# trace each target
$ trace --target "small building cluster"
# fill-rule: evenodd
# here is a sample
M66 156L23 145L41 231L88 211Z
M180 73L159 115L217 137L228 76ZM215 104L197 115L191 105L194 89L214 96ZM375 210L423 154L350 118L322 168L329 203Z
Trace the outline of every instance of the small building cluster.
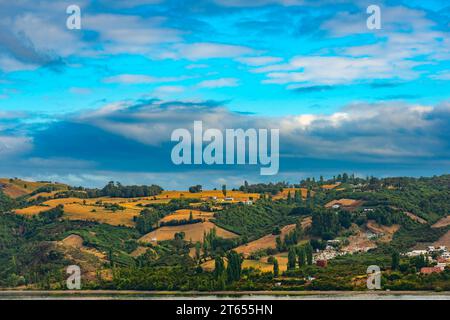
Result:
M445 270L445 268L450 267L450 253L446 246L441 246L437 247L433 246L429 246L424 250L413 250L406 253L405 255L409 257L413 257L422 256L427 257L429 263L433 265L432 267L425 267L421 268L420 273L423 274L439 273Z

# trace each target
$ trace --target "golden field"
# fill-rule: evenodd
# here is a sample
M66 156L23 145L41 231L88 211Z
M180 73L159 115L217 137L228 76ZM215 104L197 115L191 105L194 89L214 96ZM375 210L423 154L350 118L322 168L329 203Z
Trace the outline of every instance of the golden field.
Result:
M350 199L341 199L337 200L333 200L326 204L325 206L326 208L330 208L334 205L337 204L346 207L356 206L360 205L362 201L358 200Z
M205 221L209 221L214 216L214 212L207 212L196 210L184 209L180 209L182 210L178 210L173 213L166 216L159 221L162 222L167 222L173 220L188 220L190 216L191 211L192 213L193 219L204 219Z
M197 193L191 193L187 191L164 191L159 195L154 198L159 199L168 199L193 198L197 199L208 200L215 197L218 200L223 200L228 197L233 198L233 202L244 201L254 199L254 200L259 199L260 195L257 193L246 193L239 191L227 191L226 198L221 190L207 190Z
M93 221L115 225L134 226L133 218L138 215L145 205L149 204L166 203L172 199L189 198L195 198L207 201L215 198L218 202L218 208L220 208L220 204L225 198L221 190L208 190L198 193L192 193L181 191L164 191L159 196L131 198L119 198L105 197L85 199L70 197L72 198L61 198L48 200L39 205L35 205L20 209L15 210L16 214L27 216L32 216L60 205L64 205L64 217L73 220L80 220ZM189 219L189 214L192 211L194 219L203 219L208 222L213 216L213 213L192 209L192 210L179 210L165 217L161 221ZM203 235L203 231L212 229L213 224L200 224L200 228L194 225L191 226L192 230L188 228L186 239L190 237L195 241L202 240ZM238 202L258 199L261 195L254 193L246 193L239 191L227 191L227 197L233 198L233 202ZM173 231L175 227L165 227L158 236L162 239L172 238L175 233L180 231ZM123 210L118 210L114 212L109 209L105 209L102 204L116 204L126 208ZM30 189L35 189L46 184L30 182L26 182ZM286 189L277 197L286 197L290 190L293 197L295 189ZM54 196L58 191L47 193L41 193L32 197L43 196ZM233 233L217 228L226 237L234 237ZM306 189L301 189L302 195L306 196Z
M235 249L235 251L242 254L246 257L252 253L260 250L269 248L276 249L276 239L278 235L269 234L263 237L240 246ZM281 239L288 233L295 229L296 225L292 224L286 226L281 229Z
M256 260L244 259L242 266L244 268L252 268L257 269L263 272L273 272L273 264L267 262L269 257L263 257L262 259ZM279 253L279 254L272 256L277 259L279 265L279 269L280 273L281 273L287 270L287 266L288 260L287 253ZM201 264L202 268L206 271L210 272L214 270L215 264L215 260L209 260ZM224 258L225 266L227 265L227 260Z
M218 236L227 239L237 237L237 235L233 233L219 227L211 222L207 221L200 223L183 225L179 226L165 226L157 229L143 236L139 241L146 243L154 242L154 240L159 241L169 240L174 239L174 235L177 233L184 232L185 234L185 240L187 241L198 242L196 241L202 242L204 234L209 232L215 227Z
M304 200L307 196L307 189L305 188L284 188L283 191L274 196L273 199L285 199L288 197L289 191L292 199L294 199L295 193L296 190L300 190L302 197Z
M38 214L41 212L46 211L59 205L64 205L64 217L71 220L77 220L94 221L114 225L134 226L133 217L138 216L140 212L141 208L128 208L124 206L126 210L118 210L114 212L111 210L107 209L100 205L94 204L100 199L86 199L86 200L75 198L66 198L62 199L55 199L44 202L42 206L31 206L26 208L15 210L15 213L21 215L30 216ZM114 203L116 202L102 201L105 203Z
M20 179L16 179L0 178L0 183L2 191L7 195L13 198L15 198L32 193L32 192L41 187L49 185L55 186L61 190L66 190L67 186L63 184L55 183L39 182L25 181Z
M328 184L322 185L322 188L326 190L331 190L337 187L342 183L338 182L334 184Z

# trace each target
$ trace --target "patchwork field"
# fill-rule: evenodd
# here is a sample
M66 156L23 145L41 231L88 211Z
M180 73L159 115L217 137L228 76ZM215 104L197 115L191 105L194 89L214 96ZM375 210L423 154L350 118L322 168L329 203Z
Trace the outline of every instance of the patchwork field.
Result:
M350 199L341 199L337 200L333 200L329 202L325 205L326 208L330 208L334 205L339 205L343 207L356 207L362 204L362 201L358 200Z
M191 211L192 213L193 219L203 219L207 221L209 221L212 217L213 219L214 213L212 212L207 212L196 210L185 209L181 209L176 211L160 220L160 222L165 222L173 220L188 220L190 216Z
M125 208L125 210L120 210L114 211L105 208L101 205L96 205L97 199L89 199L85 200L76 198L67 198L63 199L55 199L44 202L43 205L35 206L31 206L26 208L15 210L15 213L20 215L31 216L39 214L41 212L46 211L59 205L64 205L64 217L71 220L77 220L94 221L114 225L134 226L133 217L138 216L142 208Z
M450 231L447 231L442 237L432 244L435 246L447 246L445 247L450 248Z
M390 242L392 239L394 234L400 229L399 225L395 224L391 226L385 226L377 224L374 220L369 220L366 225L367 228L372 232L380 236L377 241L386 242Z
M268 262L269 257L264 257L259 260L244 259L242 266L244 268L251 268L258 269L263 272L273 272L273 264L269 263ZM274 256L278 261L280 273L287 270L287 266L288 260L287 253L280 253ZM203 269L210 272L214 270L215 264L214 260L210 260L205 262L201 265ZM224 259L225 265L227 265L226 259Z
M330 184L322 185L322 188L326 190L331 190L337 187L341 184L339 181L338 183L332 184Z
M227 239L237 237L237 235L231 232L221 228L211 222L207 221L206 222L177 226L165 226L157 229L143 236L140 240L145 243L175 239L173 238L176 233L185 232L185 240L188 241L192 240L194 242L200 241L201 242L203 241L203 237L205 232L207 233L214 228L215 228L218 236Z
M19 179L14 179L0 178L0 189L7 195L13 198L16 198L21 196L26 195L31 193L39 188L49 185L55 186L61 190L66 190L67 186L63 184L43 182L38 182L26 181Z
M233 202L244 201L254 199L254 200L259 199L260 195L257 193L246 193L239 191L227 191L226 198L221 190L207 190L197 193L191 193L187 191L164 191L159 195L154 198L159 199L170 199L191 198L207 200L211 198L217 198L217 200L223 200L228 197L233 198Z
M307 189L303 188L284 188L283 191L274 196L273 199L285 199L287 198L289 193L291 194L292 199L294 199L295 193L296 190L300 190L301 194L303 199L307 197Z
M450 215L448 216L443 218L438 221L434 224L433 223L432 228L438 228L445 227L449 225L450 225Z
M277 235L270 234L263 237L248 243L240 246L235 249L235 251L242 254L246 257L250 255L250 254L259 250L271 248L276 248L276 241ZM286 234L295 229L296 225L292 224L286 226L281 229L281 237L285 236Z
M417 216L410 212L405 212L407 211L403 212L410 218L414 221L418 222L422 224L427 224L427 221L422 218ZM449 222L450 224L450 219Z

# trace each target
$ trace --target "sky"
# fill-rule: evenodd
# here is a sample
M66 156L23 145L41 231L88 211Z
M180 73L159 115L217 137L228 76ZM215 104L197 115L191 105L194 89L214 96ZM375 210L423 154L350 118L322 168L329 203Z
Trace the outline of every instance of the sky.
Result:
M168 189L182 188L199 183L207 187L238 186L245 180L252 182L281 181L297 182L304 177L324 175L330 177L344 171L361 176L417 176L450 173L450 4L447 0L413 1L279 0L198 0L194 1L140 0L119 1L93 0L54 1L50 0L0 1L0 176L65 182L74 185L98 187L113 179L126 184L159 184ZM171 160L171 133L178 128L192 128L194 121L203 121L205 127L218 129L263 128L280 130L280 169L276 176L260 176L260 166L212 165L175 166ZM81 10L81 30L66 27L68 5L77 5ZM381 29L369 29L367 7L374 4L380 7Z

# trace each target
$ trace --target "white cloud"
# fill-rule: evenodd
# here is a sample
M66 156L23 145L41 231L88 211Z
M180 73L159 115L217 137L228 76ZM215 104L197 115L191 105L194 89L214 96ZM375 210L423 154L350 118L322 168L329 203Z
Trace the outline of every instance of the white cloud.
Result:
M199 43L194 43L188 44L184 43L177 44L173 46L173 50L167 51L160 56L163 58L183 59L196 60L216 58L233 58L249 54L254 53L254 50L248 47L243 46L226 44L206 42Z
M338 158L343 160L362 159L369 161L396 160L406 162L408 157L416 158L420 157L437 158L449 157L448 144L448 123L450 123L450 102L435 106L393 103L360 104L351 104L332 114L295 114L283 117L266 117L233 113L223 107L212 107L201 103L189 102L159 102L132 108L126 107L85 118L79 120L99 127L105 130L148 145L157 146L168 141L172 130L179 128L191 128L195 120L202 120L205 128L215 128L222 130L229 128L255 128L280 129L282 154L287 157L305 157L323 159L334 159Z
M304 5L306 1L302 0L250 0L252 1L244 0L215 0L215 2L223 6L230 7L257 7L276 4L286 6L295 6Z
M182 81L187 79L187 77L155 77L146 75L132 74L123 74L119 75L113 76L103 79L103 82L108 83L131 84L147 84L167 82L173 82Z
M32 149L32 139L28 137L14 136L0 135L0 159L6 158L20 154L21 154Z
M247 65L254 66L262 66L275 63L281 62L283 59L278 57L266 56L260 56L258 57L248 57L238 58L237 60L242 63Z
M308 57L294 57L290 62L283 64L273 65L256 69L253 72L266 73L267 79L262 82L266 83L287 84L297 83L324 84L329 85L349 83L356 81L372 79L386 79L394 77L405 79L411 79L416 77L416 73L407 68L412 66L413 62L394 63L381 57L379 58L365 58L318 56L312 56Z
M159 17L144 19L138 16L110 14L98 14L96 15L87 15L83 19L83 28L99 32L103 44L109 52L114 52L114 53L134 51L144 53L149 51L149 46L155 44L175 42L180 41L182 33L180 30L162 27L162 25L166 19Z
M235 87L239 85L239 80L235 78L219 78L221 79L207 80L203 81L198 84L197 87L202 88L214 88L231 87Z

